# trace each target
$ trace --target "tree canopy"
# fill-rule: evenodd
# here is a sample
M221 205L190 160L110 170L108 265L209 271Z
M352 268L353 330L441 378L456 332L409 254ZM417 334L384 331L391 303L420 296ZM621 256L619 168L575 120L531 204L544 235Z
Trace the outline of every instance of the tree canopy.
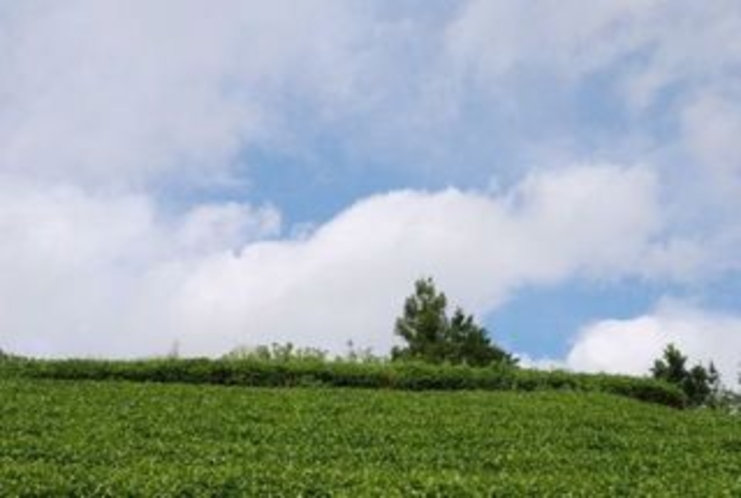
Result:
M395 331L407 344L403 347L395 347L392 351L392 360L411 359L435 363L468 364L474 366L481 366L497 363L516 364L516 360L511 355L492 343L485 329L476 323L471 315L467 315L458 307L450 318L447 314L447 299L444 293L438 292L431 278L419 279L415 284L415 292L405 300L402 316L396 320Z
M681 353L674 344L669 344L665 349L662 358L656 360L651 370L654 378L660 379L679 386L685 393L690 405L697 406L712 403L714 397L718 395L720 390L720 382L719 375L712 361L707 368L699 364L687 369L687 357Z

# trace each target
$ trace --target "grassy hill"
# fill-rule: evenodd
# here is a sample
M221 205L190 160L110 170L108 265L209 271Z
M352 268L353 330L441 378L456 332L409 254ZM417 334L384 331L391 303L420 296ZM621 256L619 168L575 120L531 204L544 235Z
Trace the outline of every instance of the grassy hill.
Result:
M516 392L460 391L410 391L313 387L291 389L108 381L65 381L4 376L0 380L0 495L5 496L485 496L741 496L741 419L711 411L675 409L598 392L555 391Z

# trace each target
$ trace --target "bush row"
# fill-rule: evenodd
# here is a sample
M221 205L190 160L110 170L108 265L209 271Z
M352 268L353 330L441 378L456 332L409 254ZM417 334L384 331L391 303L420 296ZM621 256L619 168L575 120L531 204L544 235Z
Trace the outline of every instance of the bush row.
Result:
M411 362L392 362L362 363L346 361L329 361L316 359L283 361L246 359L197 359L159 359L128 361L80 360L17 360L0 367L0 373L55 379L80 380L121 380L141 382L169 382L272 387L322 386L419 390L461 390L470 389L528 391L561 389L565 390L605 392L678 408L686 405L685 395L676 387L653 379L608 375L581 374L562 371L546 371L523 369L500 365L481 367L439 365Z

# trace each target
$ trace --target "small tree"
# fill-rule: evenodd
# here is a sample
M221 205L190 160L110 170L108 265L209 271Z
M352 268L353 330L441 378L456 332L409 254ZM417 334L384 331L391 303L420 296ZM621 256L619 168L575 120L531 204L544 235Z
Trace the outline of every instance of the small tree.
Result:
M502 349L491 343L486 330L475 323L471 315L465 315L461 308L457 308L450 322L450 326L448 330L447 339L450 345L450 353L449 358L452 363L466 363L472 365L482 366L497 362L501 362L509 364L515 364L516 360Z
M664 380L678 386L684 391L691 406L711 405L721 390L719 374L712 361L707 368L699 364L695 365L691 369L687 369L687 358L672 343L665 348L662 358L656 360L651 370L654 378Z
M676 348L674 344L668 344L665 349L662 358L655 360L654 365L651 370L654 378L661 379L674 384L681 384L687 376L686 364L687 358Z
M395 333L405 340L407 346L392 348L392 360L413 359L436 363L449 362L453 364L465 363L476 366L482 366L497 362L515 364L517 360L491 342L485 329L475 323L471 315L466 315L461 308L456 309L452 318L448 318L446 311L447 299L444 293L437 291L431 278L417 280L415 284L415 293L406 299L402 316L396 320Z
M437 292L431 279L420 279L415 284L415 293L406 299L402 316L396 320L395 329L396 334L403 338L408 345L404 348L394 348L391 355L395 359L423 359L434 362L440 362L447 355L443 350L444 343L443 337L448 327L448 320L446 315L447 299L445 294Z

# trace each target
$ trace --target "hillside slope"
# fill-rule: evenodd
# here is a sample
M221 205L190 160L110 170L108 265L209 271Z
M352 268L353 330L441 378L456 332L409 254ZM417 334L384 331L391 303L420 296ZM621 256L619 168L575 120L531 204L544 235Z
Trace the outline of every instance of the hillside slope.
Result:
M230 496L256 495L313 496L389 496L572 495L583 496L613 495L738 496L741 491L741 421L730 416L700 411L681 411L604 394L565 392L414 392L338 389L279 389L114 382L78 382L3 378L0 385L0 496L88 495Z

